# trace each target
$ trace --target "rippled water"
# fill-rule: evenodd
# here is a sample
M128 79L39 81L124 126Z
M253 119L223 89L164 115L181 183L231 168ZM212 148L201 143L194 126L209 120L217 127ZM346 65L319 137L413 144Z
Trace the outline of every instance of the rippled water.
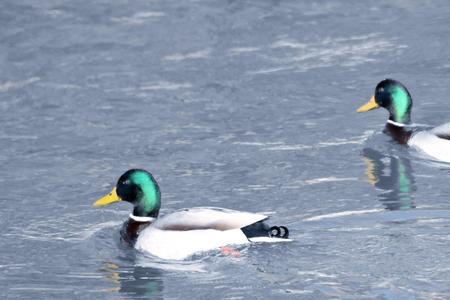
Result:
M450 202L450 166L427 160L417 153L393 143L382 132L386 111L356 114L355 109L369 99L377 82L386 77L397 78L409 88L415 101L413 121L432 126L449 121L450 51L449 7L446 1L131 1L41 1L5 0L0 2L0 203L0 296L4 299L240 299L247 298L442 299L450 297ZM215 206L251 211L274 212L272 222L289 226L294 242L240 247L241 257L224 256L214 252L181 262L169 262L145 257L119 244L117 231L131 208L124 203L101 210L91 208L92 202L109 190L122 172L136 166L153 172L163 191L162 214L182 207Z

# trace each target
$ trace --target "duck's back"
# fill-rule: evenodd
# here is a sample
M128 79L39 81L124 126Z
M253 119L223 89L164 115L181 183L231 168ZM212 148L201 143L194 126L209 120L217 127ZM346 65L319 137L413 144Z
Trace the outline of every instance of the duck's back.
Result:
M197 207L195 208L185 209L179 210L157 219L153 226L160 229L169 230L183 231L201 229L214 229L222 231L233 229L238 229L257 222L269 218L264 215L219 208L209 207Z

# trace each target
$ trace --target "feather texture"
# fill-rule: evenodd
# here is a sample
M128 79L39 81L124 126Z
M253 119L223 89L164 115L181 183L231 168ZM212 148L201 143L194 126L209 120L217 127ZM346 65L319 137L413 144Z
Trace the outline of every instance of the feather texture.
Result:
M184 259L196 253L216 249L222 246L236 244L248 244L249 240L245 235L240 228L269 218L264 215L218 208L199 207L195 208L180 210L157 219L157 220L141 232L135 245L136 249L164 259L172 259L177 260ZM283 240L281 239L272 238L272 240Z
M450 122L429 130L425 131L421 131L414 134L408 142L408 145L415 148L424 153L436 159L441 161L450 163Z

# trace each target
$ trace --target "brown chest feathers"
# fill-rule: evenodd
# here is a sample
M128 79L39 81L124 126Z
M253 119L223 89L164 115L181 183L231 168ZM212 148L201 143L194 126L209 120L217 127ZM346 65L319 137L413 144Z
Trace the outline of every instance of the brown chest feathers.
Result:
M153 222L142 222L136 221L130 218L123 224L120 234L121 234L121 240L128 244L128 245L133 246L135 243L140 232L152 223Z

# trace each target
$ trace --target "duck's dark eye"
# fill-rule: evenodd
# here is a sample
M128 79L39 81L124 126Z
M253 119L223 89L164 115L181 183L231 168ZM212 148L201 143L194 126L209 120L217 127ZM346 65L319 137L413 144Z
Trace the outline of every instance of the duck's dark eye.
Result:
M142 192L141 188L138 185L134 184L127 180L123 181L120 181L117 187L117 193L122 200L129 202L133 202L137 199L138 199Z
M380 106L384 107L387 105L388 99L387 101L388 96L385 89L383 88L378 88L375 95L375 100Z

